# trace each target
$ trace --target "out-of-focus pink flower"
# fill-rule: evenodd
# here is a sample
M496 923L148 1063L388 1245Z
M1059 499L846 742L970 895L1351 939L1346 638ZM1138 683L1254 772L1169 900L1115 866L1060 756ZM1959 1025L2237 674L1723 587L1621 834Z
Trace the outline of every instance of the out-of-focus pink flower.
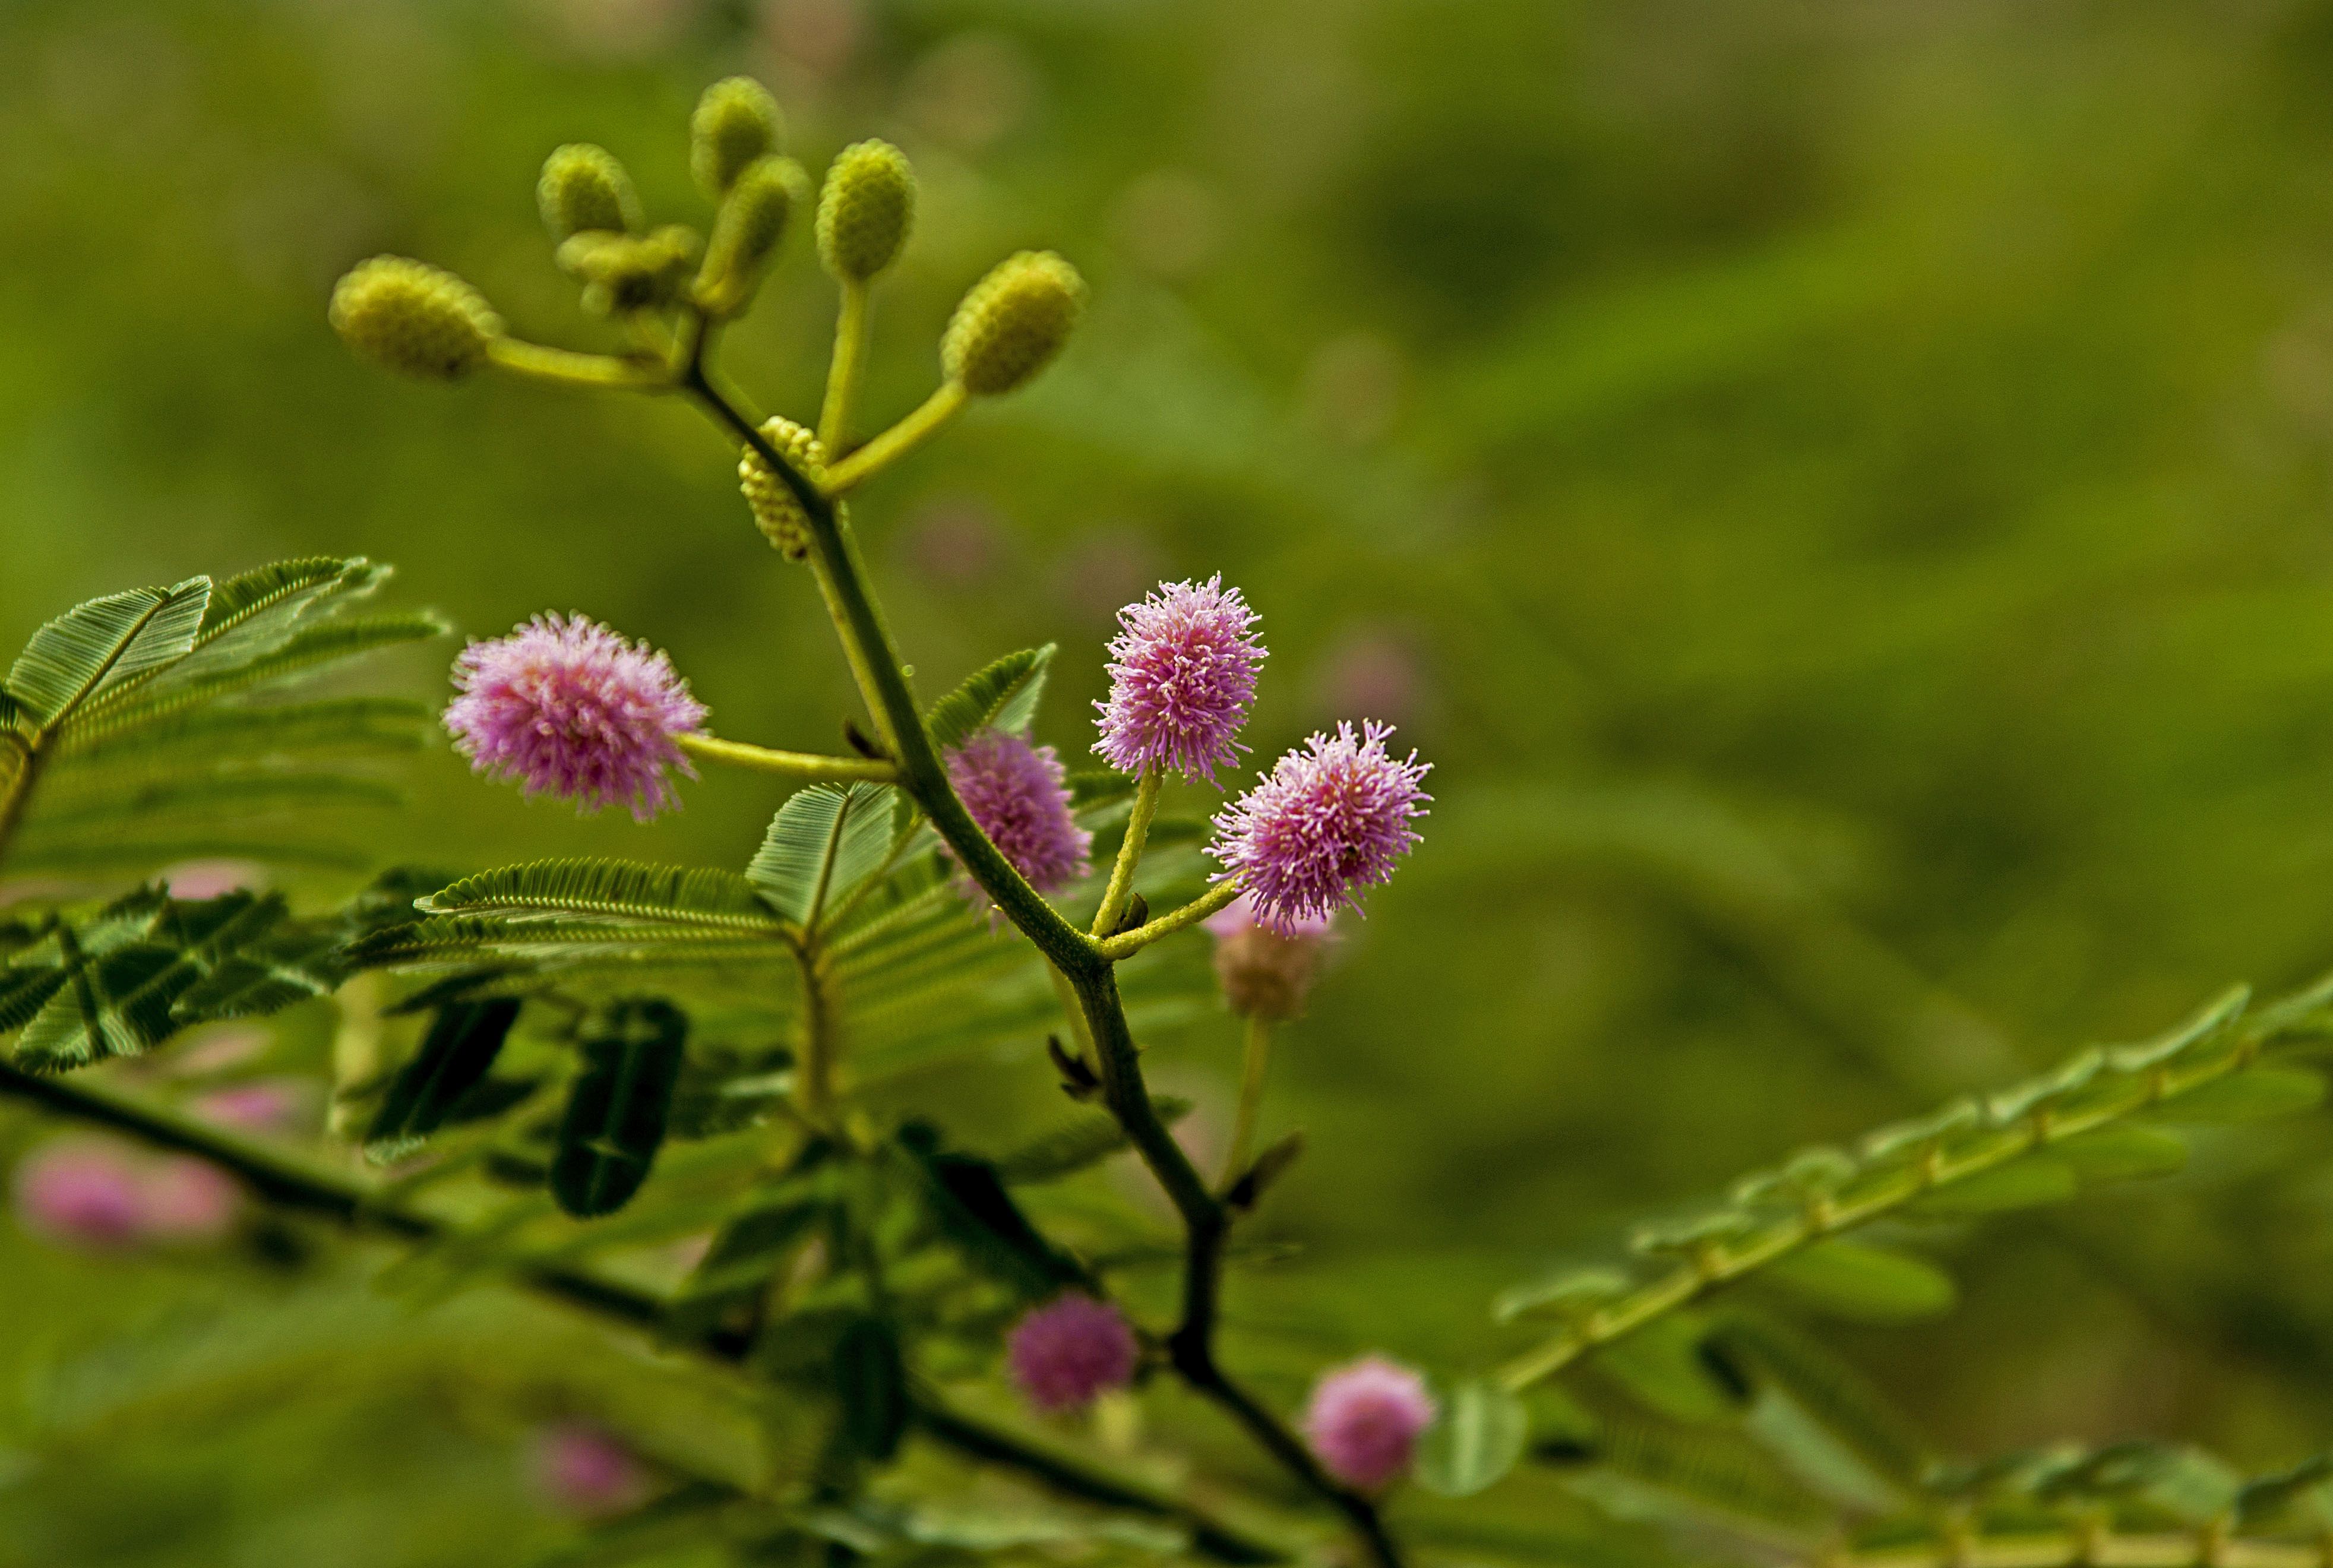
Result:
M288 1130L303 1111L309 1097L307 1085L296 1080L256 1080L211 1091L195 1098L187 1107L194 1114L223 1127L252 1133L277 1133Z
M14 1196L19 1221L27 1230L48 1240L94 1250L116 1250L137 1243L144 1234L146 1195L139 1167L133 1152L108 1140L66 1137L49 1141L23 1157L14 1171Z
M533 1437L528 1451L529 1476L538 1496L554 1511L581 1518L598 1518L625 1512L645 1500L648 1488L648 1473L629 1448L600 1429L578 1423L562 1423L541 1429Z
M1282 755L1271 774L1215 818L1218 836L1209 851L1243 881L1256 921L1283 935L1294 934L1303 919L1326 918L1342 904L1355 906L1359 890L1388 880L1395 864L1419 839L1409 825L1430 798L1419 785L1431 765L1390 757L1384 744L1391 726L1367 721L1358 736L1350 723L1341 723L1334 738L1316 732L1302 749Z
M167 869L161 875L167 892L173 898L188 901L213 899L232 891L264 890L268 881L267 868L254 861L227 859L212 859L184 861Z
M1419 1374L1381 1357L1370 1356L1329 1372L1316 1384L1303 1425L1311 1446L1325 1468L1340 1482L1367 1490L1377 1490L1403 1476L1411 1467L1418 1439L1435 1419L1436 1407Z
M453 678L460 694L446 709L443 722L477 773L520 781L529 797L546 792L574 802L586 813L624 803L641 822L679 803L667 775L668 768L696 777L675 737L701 731L706 712L661 651L627 642L612 630L588 619L553 615L537 617L504 639L472 643L457 659Z
M1051 746L1034 746L1019 736L991 728L977 733L945 758L952 784L971 816L1032 888L1042 893L1054 893L1087 873L1090 865L1091 834L1073 822L1063 767Z
M1267 652L1253 630L1256 620L1236 588L1224 589L1219 575L1205 582L1168 583L1119 612L1120 634L1109 644L1111 687L1108 699L1098 703L1101 738L1093 748L1119 771L1136 774L1157 769L1213 782L1216 767L1233 763L1240 748L1236 737L1253 704L1257 675Z
M1331 919L1324 916L1298 916L1284 935L1257 921L1250 897L1244 893L1204 923L1215 940L1214 962L1227 1003L1234 1013L1278 1023L1299 1016L1319 969L1330 934Z
M141 1236L168 1245L195 1246L218 1241L233 1229L241 1207L241 1191L234 1180L215 1167L194 1158L172 1157L155 1163L140 1176Z
M1079 1293L1070 1292L1025 1313L1008 1335L1007 1358L1012 1378L1032 1407L1048 1414L1082 1407L1108 1390L1123 1387L1130 1380L1138 1359L1138 1348L1130 1325L1116 1306Z

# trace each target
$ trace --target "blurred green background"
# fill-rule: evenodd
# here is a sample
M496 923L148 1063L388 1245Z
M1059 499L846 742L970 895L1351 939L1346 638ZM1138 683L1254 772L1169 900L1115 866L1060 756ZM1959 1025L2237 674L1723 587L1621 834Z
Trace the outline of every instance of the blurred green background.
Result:
M1269 1221L1306 1253L1233 1296L1243 1331L1464 1365L1500 1348L1490 1293L1772 1157L2167 1024L2232 979L2290 987L2333 963L2333 6L2308 4L1438 0L312 0L0 7L0 643L95 592L305 553L368 553L401 568L393 595L487 636L539 610L579 610L667 648L729 736L827 750L850 697L813 591L750 530L726 445L686 409L483 380L447 391L355 365L323 322L333 277L379 250L427 256L478 283L521 336L595 345L534 220L533 170L557 142L598 139L628 162L658 217L701 223L684 124L705 82L746 69L777 91L807 164L870 133L906 148L925 186L916 242L879 302L871 411L903 412L934 382L937 333L960 291L1006 251L1059 247L1094 284L1089 330L1033 391L975 411L853 504L881 589L927 696L1003 649L1060 640L1042 738L1082 755L1113 609L1159 579L1223 572L1260 608L1272 655L1252 739L1263 757L1339 716L1388 718L1437 765L1426 845L1379 897L1279 1060L1270 1117L1312 1135ZM546 1358L571 1329L486 1303L409 1319L353 1285L337 1305L377 1347L361 1379L326 1358L221 1429L116 1406L169 1325L223 1319L269 1342L278 1287L187 1265L76 1260L8 1234L0 1249L1 1562L458 1563L485 1529L533 1530L509 1406L486 1398L500 1334ZM1944 1323L1840 1341L1948 1447L1978 1452L2044 1438L2192 1437L2266 1467L2333 1437L2333 1172L2324 1115L2208 1144L2187 1175L1954 1242L1968 1298ZM479 784L441 747L381 851L468 865L581 851L740 865L777 798L760 780L708 778L677 820L586 820ZM728 360L765 408L814 410L832 299L800 235ZM1236 1063L1228 1018L1156 1042L1155 1076L1223 1120ZM404 690L442 691L449 643L400 669Z

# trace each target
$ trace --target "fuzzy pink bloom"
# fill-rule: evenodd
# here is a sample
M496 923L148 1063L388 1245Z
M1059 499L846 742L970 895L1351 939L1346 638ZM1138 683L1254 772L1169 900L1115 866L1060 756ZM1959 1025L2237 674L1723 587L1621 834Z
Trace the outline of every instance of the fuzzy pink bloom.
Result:
M220 1240L234 1227L241 1205L241 1191L234 1179L204 1161L187 1157L174 1157L158 1162L144 1173L140 1181L140 1232L145 1238L171 1245L198 1245Z
M1024 1314L1010 1332L1006 1352L1011 1375L1032 1407L1048 1414L1083 1407L1102 1392L1130 1382L1139 1353L1131 1327L1116 1306L1073 1291Z
M1370 1356L1326 1373L1315 1386L1303 1424L1311 1446L1327 1471L1347 1485L1370 1491L1383 1486L1405 1474L1410 1467L1418 1438L1435 1421L1437 1408L1418 1374L1381 1357Z
M1297 935L1304 921L1326 919L1340 905L1358 905L1358 890L1389 880L1395 863L1419 838L1409 826L1430 797L1419 787L1431 765L1389 756L1384 743L1392 727L1366 720L1358 736L1351 723L1340 723L1334 738L1316 732L1302 749L1282 755L1269 775L1215 818L1218 838L1209 850L1231 873L1242 877L1256 921L1284 937Z
M1019 736L991 728L977 733L945 758L951 783L973 819L1037 891L1052 894L1087 873L1090 863L1091 834L1077 825L1071 814L1064 769L1051 746L1033 746Z
M674 737L700 731L706 714L662 651L628 643L614 631L588 619L551 615L537 617L504 639L473 643L457 658L453 679L460 694L446 709L443 722L477 773L521 781L529 798L544 792L575 801L584 813L625 803L640 822L679 803L666 774L669 767L696 777Z
M195 1098L187 1107L195 1115L217 1125L251 1133L278 1133L287 1130L299 1117L308 1099L306 1085L295 1080L254 1081L210 1091Z
M142 1174L132 1153L109 1141L67 1137L47 1142L24 1157L14 1171L14 1195L19 1221L28 1230L47 1239L91 1249L118 1249L142 1238L146 1209Z
M1167 584L1119 612L1120 634L1109 644L1111 685L1109 698L1098 704L1102 738L1093 748L1119 771L1138 774L1157 768L1213 782L1215 768L1233 763L1242 747L1235 739L1253 704L1257 675L1267 651L1252 630L1257 620L1235 589L1223 589L1219 574L1201 585L1189 582Z
M527 1456L530 1477L537 1495L553 1510L580 1518L599 1518L628 1510L644 1500L649 1488L647 1471L629 1449L597 1428L578 1424L562 1424L544 1429L535 1435Z

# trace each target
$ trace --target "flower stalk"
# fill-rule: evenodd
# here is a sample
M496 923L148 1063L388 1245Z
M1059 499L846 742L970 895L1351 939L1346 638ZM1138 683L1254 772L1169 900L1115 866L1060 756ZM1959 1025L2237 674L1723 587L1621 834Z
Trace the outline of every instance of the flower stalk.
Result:
M1123 840L1091 929L1098 941L1112 934L1127 907L1137 871L1157 810L1162 781L1157 769L1146 770L1139 778Z

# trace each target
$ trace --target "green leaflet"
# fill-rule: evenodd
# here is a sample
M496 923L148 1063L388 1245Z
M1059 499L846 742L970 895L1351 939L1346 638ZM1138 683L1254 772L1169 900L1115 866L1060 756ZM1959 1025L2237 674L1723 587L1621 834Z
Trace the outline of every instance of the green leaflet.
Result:
M2037 1154L2025 1157L1941 1187L1911 1204L1906 1212L1921 1217L1949 1217L1981 1215L2063 1201L2076 1196L2080 1184L2074 1167L2052 1154Z
M442 636L448 628L436 616L427 612L404 612L331 620L302 627L276 647L245 662L193 678L137 688L77 718L76 733L117 733L232 697L308 678L333 666L386 648Z
M351 697L261 707L226 706L168 714L137 728L120 729L101 723L75 724L59 743L45 784L51 789L83 770L98 775L126 764L167 770L229 760L246 766L270 757L409 751L418 747L435 711L427 704L394 697Z
M1521 1457L1529 1438L1529 1417L1521 1400L1492 1381L1472 1379L1445 1392L1436 1421L1421 1440L1416 1461L1416 1479L1428 1490L1447 1497L1464 1497L1483 1491L1502 1478Z
M815 784L797 792L779 809L745 874L782 915L806 928L813 926L883 865L893 842L892 807L896 793L892 786L855 784L845 786Z
M1949 1312L1957 1301L1957 1289L1950 1275L1925 1259L1855 1242L1832 1239L1787 1254L1768 1265L1763 1277L1805 1303L1850 1319L1887 1323L1912 1323Z
M552 1195L562 1210L580 1218L614 1213L629 1201L645 1179L663 1140L667 1111L681 1067L687 1029L686 1016L667 1002L648 1000L617 1005L606 1012L596 1029L581 1042L583 1068L573 1084L560 1128L550 1178Z
M912 1123L898 1134L898 1144L924 1174L926 1204L936 1226L962 1253L969 1265L1013 1287L1024 1299L1039 1299L1069 1285L1091 1285L1087 1271L1039 1234L1007 1191L995 1166L979 1157L939 1150L935 1131L926 1124Z
M935 746L944 752L960 746L974 732L990 727L1018 733L1027 730L1040 701L1055 644L1005 655L971 676L962 686L936 702L926 716L926 724Z
M10 669L5 684L9 696L43 731L57 728L96 695L185 656L191 649L208 603L212 585L209 578L197 577L172 587L133 590L88 601L39 629Z
M2326 1098L2327 1082L2322 1073L2302 1067L2261 1065L2232 1073L2165 1103L2152 1113L2156 1119L2177 1123L2202 1125L2246 1122L2295 1114L2315 1109Z
M859 1457L878 1464L893 1457L904 1438L911 1414L906 1366L898 1332L888 1322L870 1314L853 1319L840 1334L833 1353L834 1385L842 1407L841 1436Z
M2084 1183L2113 1181L2171 1174L2184 1168L2189 1153L2187 1142L2178 1134L2155 1127L2132 1124L2107 1127L2053 1146L2052 1154L2072 1167Z
M500 916L523 919L569 916L779 935L784 924L746 878L723 870L656 866L610 860L552 860L510 866L465 878L417 902L416 908L427 914Z
M408 1156L447 1121L456 1103L485 1080L518 1015L521 1005L513 1000L454 1004L440 1009L415 1057L396 1075L366 1132L364 1141L367 1157L387 1164Z

